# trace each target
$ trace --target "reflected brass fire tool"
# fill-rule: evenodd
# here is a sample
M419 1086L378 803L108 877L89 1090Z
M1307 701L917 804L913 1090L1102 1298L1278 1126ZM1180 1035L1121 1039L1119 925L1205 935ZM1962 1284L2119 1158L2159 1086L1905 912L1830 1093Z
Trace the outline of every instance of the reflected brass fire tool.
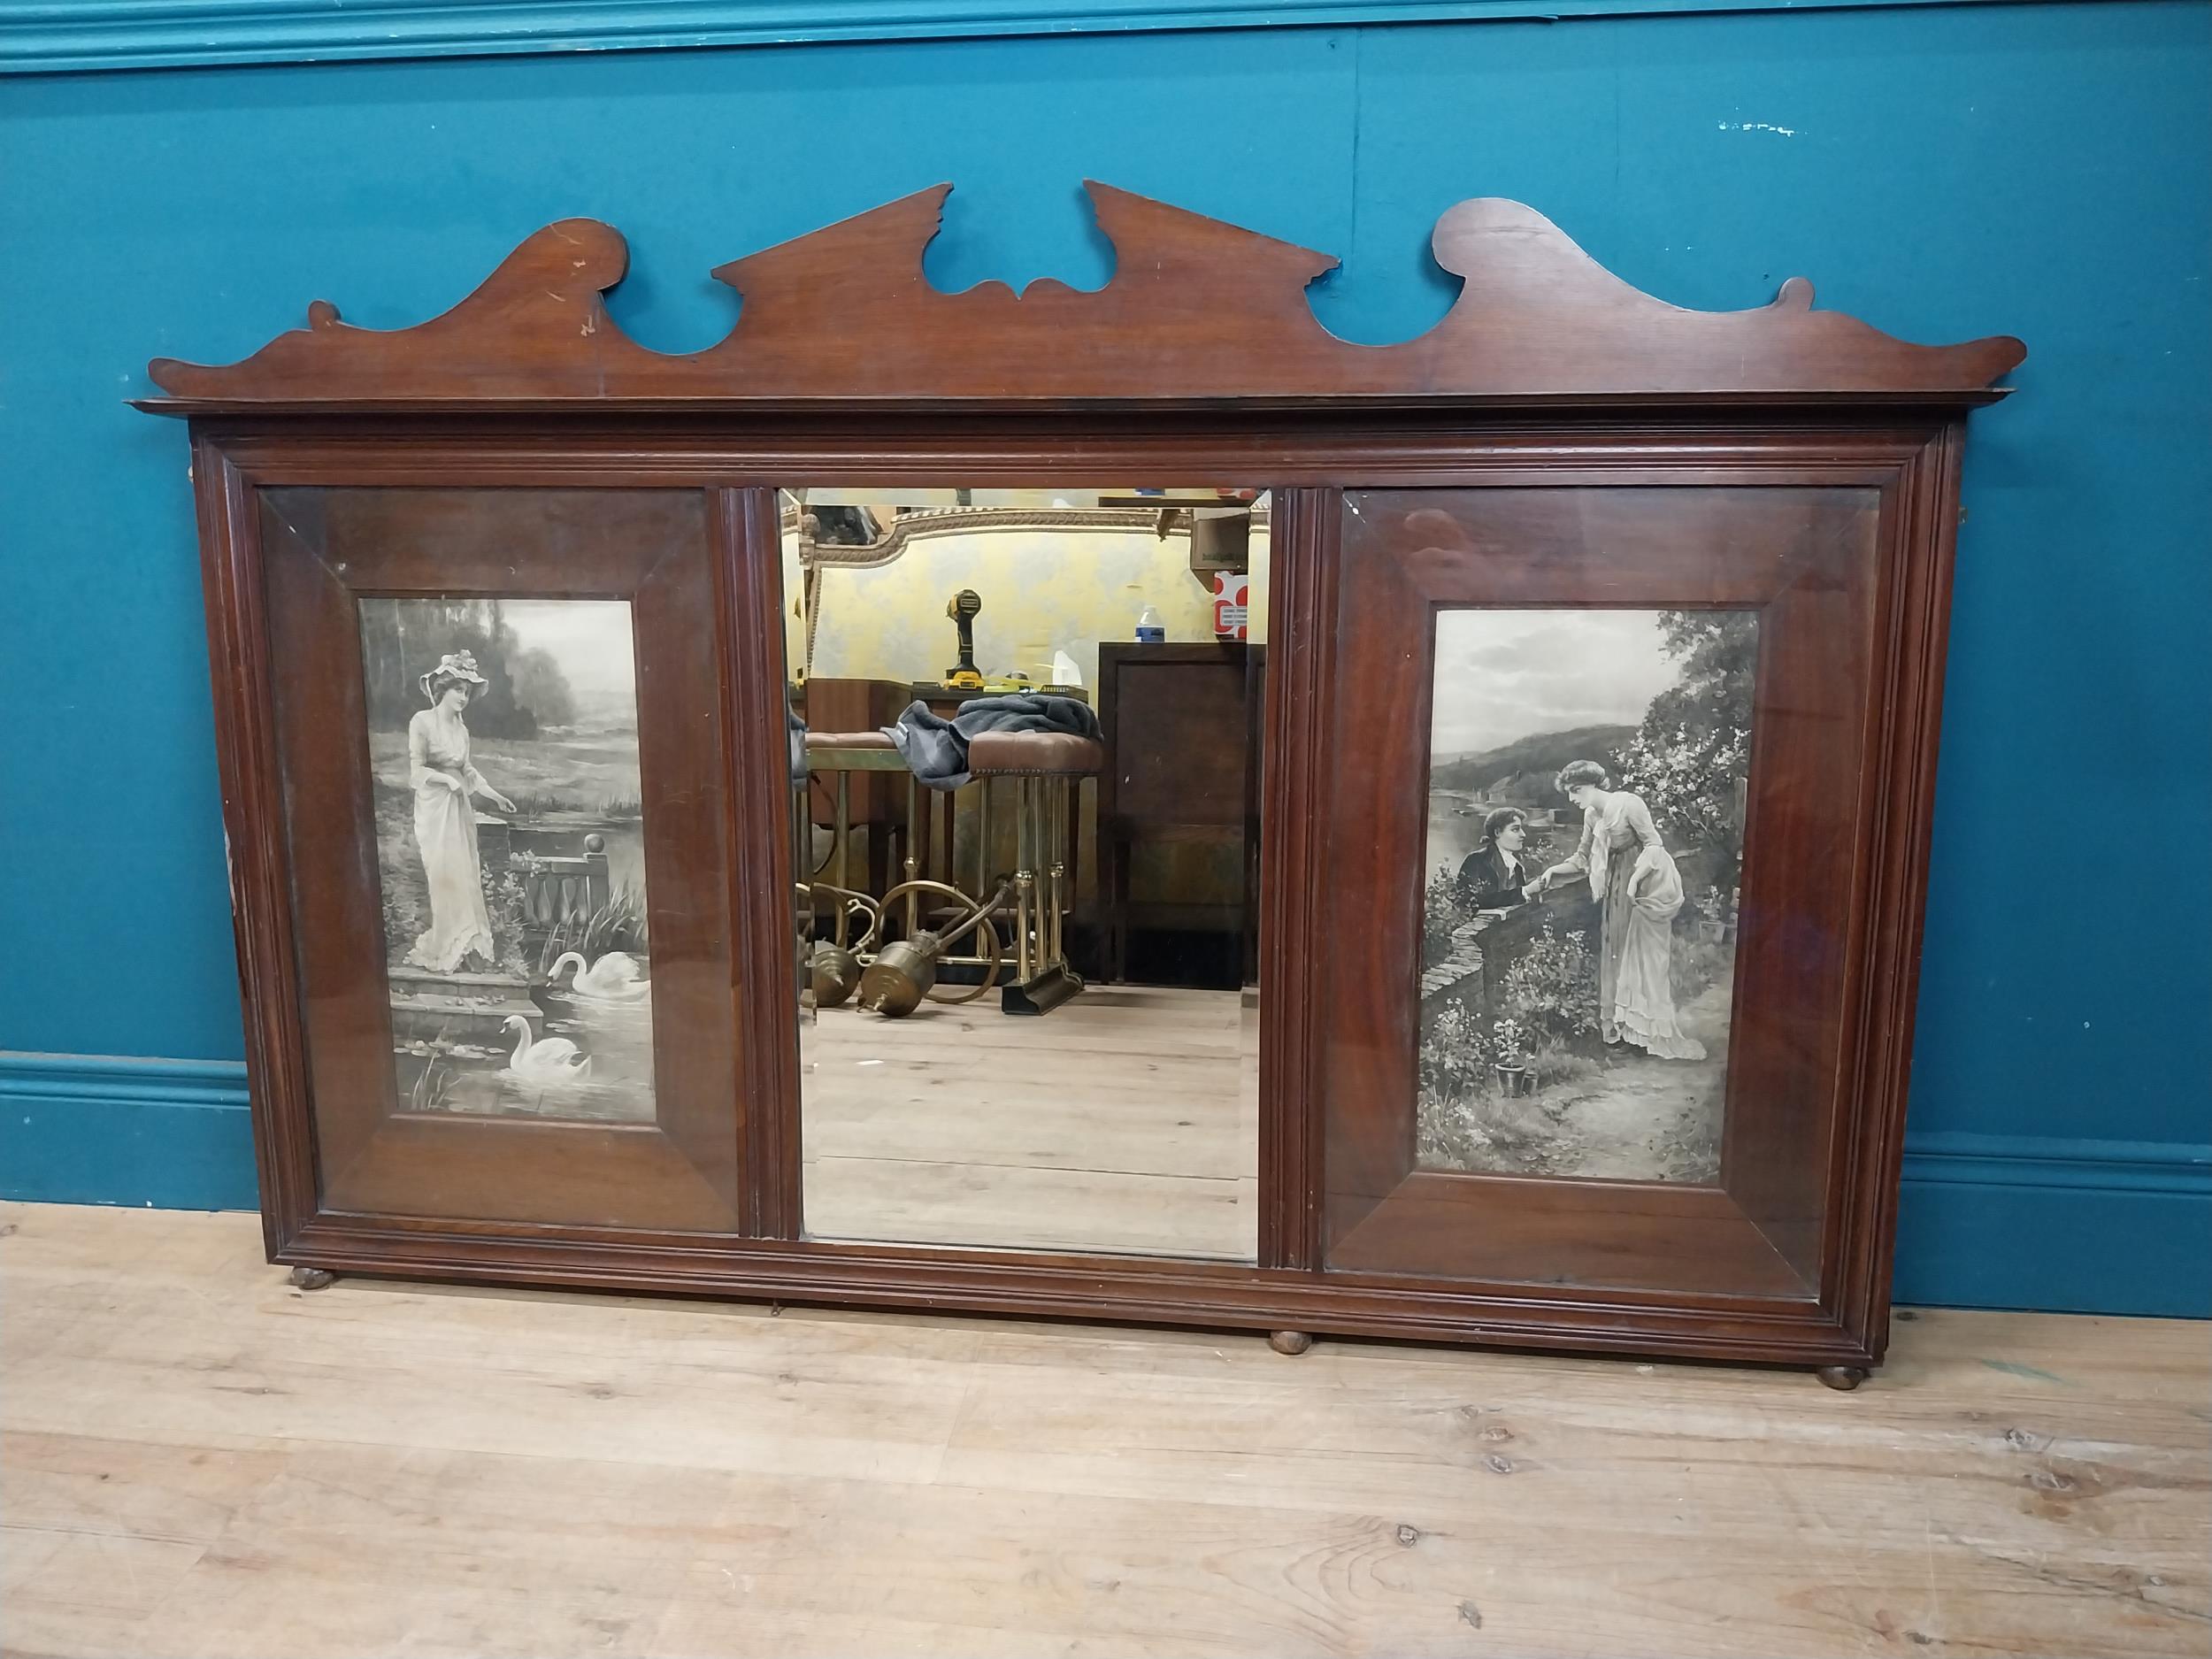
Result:
M980 688L986 684L974 658L973 620L983 606L979 595L972 589L962 588L949 602L946 613L956 624L959 657L956 664L945 672L942 683L949 688Z
M904 882L884 895L887 910L892 898L910 889L933 890L973 907L968 916L942 935L926 928L917 929L909 939L888 942L862 971L858 983L858 1006L890 1018L902 1018L912 1012L935 985L939 960L947 950L980 926L987 939L980 954L991 964L976 995L987 990L997 976L998 944L987 918L1006 902L1016 884L1009 879L988 901L979 904L948 884L925 880Z
M817 1008L834 1008L847 1001L858 985L863 970L856 954L850 948L829 939L816 941L807 965L807 976Z
M1017 792L1017 869L982 902L955 884L922 878L925 817L920 781L909 772L905 880L878 897L825 878L824 871L848 869L851 826L849 772L904 771L904 758L886 735L810 733L806 752L810 774L828 772L837 778L832 847L819 860L811 854L812 819L806 787L794 791L794 831L803 879L797 882L800 932L810 934L823 898L833 905L834 938L803 946L798 966L809 1006L832 1009L857 995L860 1005L897 1018L913 1010L925 997L949 1004L967 1003L999 987L1003 1013L1034 1016L1049 1012L1084 990L1084 982L1065 961L1064 924L1074 893L1064 851L1080 779L1098 772L1098 744L1041 734L988 734L971 757L979 786L976 858L979 891L990 883L994 782L1010 783ZM980 983L938 989L937 972L947 964L980 970ZM871 950L902 899L904 939ZM924 926L926 893L945 901L929 907L929 920L940 924L950 911L950 931ZM995 920L1013 927L1011 961L1003 952ZM951 948L973 931L974 955L952 956ZM1010 966L1017 977L1001 987L998 976ZM864 924L857 939L849 936L855 922Z
M818 863L810 855L811 818L807 786L803 782L792 792L795 856L804 876L797 884L801 933L810 931L821 898L827 895L834 908L833 938L818 941L801 955L800 973L817 1009L841 1006L857 986L862 966L857 954L873 937L882 924L880 908L870 895L824 878L822 872L834 864L842 878L848 860L850 806L849 777L841 771L838 774L835 826L830 851ZM866 926L856 944L849 939L855 917L865 918Z

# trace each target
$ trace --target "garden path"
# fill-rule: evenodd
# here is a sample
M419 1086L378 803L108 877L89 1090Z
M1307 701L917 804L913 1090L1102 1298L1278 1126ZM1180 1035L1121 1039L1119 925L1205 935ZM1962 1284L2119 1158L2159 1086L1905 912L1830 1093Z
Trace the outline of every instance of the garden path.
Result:
M1705 1045L1706 1058L1700 1062L1657 1059L1631 1046L1615 1049L1587 1076L1552 1084L1532 1101L1556 1128L1540 1142L1542 1167L1524 1173L1709 1183L1717 1177L1721 1106L1725 1080L1732 966L1678 1011L1683 1029Z

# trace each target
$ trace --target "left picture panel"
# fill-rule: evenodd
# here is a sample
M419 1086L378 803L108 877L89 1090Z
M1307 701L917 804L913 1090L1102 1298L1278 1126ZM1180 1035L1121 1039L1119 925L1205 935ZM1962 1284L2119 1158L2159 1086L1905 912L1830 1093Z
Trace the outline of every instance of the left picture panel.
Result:
M261 1094L296 1126L312 1164L287 1185L345 1214L741 1233L748 1227L749 1112L774 1089L748 1072L747 998L767 999L780 955L740 947L742 927L780 907L740 905L733 861L758 875L780 849L783 814L741 823L733 767L779 765L783 714L768 692L739 707L728 662L742 499L724 493L663 488L287 486L259 488L253 550L264 599L275 791L254 809L280 829L281 884L265 892L286 942L250 962L250 1016L269 1035ZM762 592L755 635L772 652L775 600Z
M649 935L633 610L627 600L364 596L358 606L398 1110L645 1123L655 1118Z

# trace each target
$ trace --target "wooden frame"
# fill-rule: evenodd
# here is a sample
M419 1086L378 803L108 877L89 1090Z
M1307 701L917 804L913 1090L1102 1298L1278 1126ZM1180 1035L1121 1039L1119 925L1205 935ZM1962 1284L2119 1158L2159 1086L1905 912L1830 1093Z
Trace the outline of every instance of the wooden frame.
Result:
M1911 716L1928 687L1892 678L1889 643L1873 637L1878 590L1910 578L1902 525L1864 466L1839 456L1839 465L1790 472L1793 485L1635 486L1620 473L1599 487L1364 493L1347 505L1361 579L1340 583L1340 648L1348 681L1392 686L1384 709L1337 701L1334 878L1325 895L1324 926L1345 942L1331 953L1322 1108L1328 1132L1324 1259L1333 1268L1515 1283L1563 1283L1816 1305L1847 1250L1843 1212L1829 1201L1869 1126L1851 1122L1869 1031L1846 1029L1867 1005L1845 941L1861 938L1878 957L1896 921L1860 872L1888 818L1887 721ZM1760 618L1761 650L1744 904L1740 990L1720 1180L1713 1187L1542 1179L1440 1172L1415 1167L1412 1125L1414 1041L1406 979L1417 958L1418 820L1402 780L1425 773L1428 681L1384 666L1423 658L1434 609L1456 602L1515 606L1547 603L1744 608ZM1824 470L1840 482L1806 488Z
M1356 348L1321 331L1302 295L1325 257L1094 185L1122 273L1095 295L1046 284L937 295L919 274L943 191L927 192L723 269L748 302L732 337L702 354L667 358L622 337L600 298L623 271L621 239L588 220L541 231L451 313L391 334L351 329L319 302L309 326L227 369L157 362L152 411L191 419L265 1234L272 1258L310 1269L1321 1331L1816 1365L1848 1383L1883 1352L1963 413L2024 353L2016 340L1922 349L1810 305L1799 280L1761 311L1683 312L1620 285L1530 209L1491 200L1461 204L1439 223L1437 256L1467 287L1443 324L1401 347ZM1260 1250L1256 1265L818 1242L801 1225L789 910L775 488L784 483L1048 485L1075 478L1141 478L1277 490L1265 724ZM1346 1048L1393 1028L1377 995L1321 1022L1348 970L1329 959L1345 832L1326 810L1347 733L1371 744L1427 692L1388 652L1394 604L1495 596L1502 567L1479 558L1398 560L1345 534L1345 492L1432 492L1468 522L1581 493L1631 489L1742 503L1805 491L1870 525L1852 578L1866 651L1839 694L1864 717L1849 755L1848 892L1817 1024L1834 1039L1816 1212L1780 1227L1794 1279L1603 1274L1363 1252L1345 1196L1358 1186L1346 1126L1392 1110L1389 1076L1342 1064ZM724 1213L424 1203L327 1179L314 1147L318 1088L303 1011L277 708L286 687L258 505L264 491L293 488L679 493L695 501L715 665L718 754L695 757L722 810L733 1087ZM1793 875L1786 834L1763 892L1781 902L1833 872L1833 847ZM1381 897L1389 872L1370 858L1348 898ZM1723 561L1671 567L1692 587L1729 579ZM1816 650L1791 683L1825 683ZM1546 592L1561 603L1589 599L1571 580Z
M730 1118L742 1038L730 1006L729 879L728 788L701 790L699 780L725 778L709 504L699 492L406 490L262 488L250 549L276 625L269 634L278 770L288 803L282 855L296 910L291 941L301 996L321 1035L305 1045L319 1189L328 1208L552 1223L593 1218L720 1233L741 1228L738 1137ZM657 1004L653 1034L662 1112L653 1125L534 1123L395 1111L386 979L357 949L362 936L381 940L371 888L348 874L376 864L369 771L357 744L333 741L334 733L365 733L357 594L527 594L551 586L564 595L622 598L633 604L639 650L654 666L641 680L645 861L653 872ZM516 541L539 542L526 573L512 561Z

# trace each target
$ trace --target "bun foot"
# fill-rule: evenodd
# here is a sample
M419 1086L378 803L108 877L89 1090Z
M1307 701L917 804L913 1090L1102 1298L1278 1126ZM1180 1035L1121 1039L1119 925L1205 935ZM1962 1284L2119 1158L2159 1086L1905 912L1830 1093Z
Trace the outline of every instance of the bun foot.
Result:
M306 1266L296 1266L290 1271L289 1282L292 1286L302 1291L317 1291L326 1288L334 1282L336 1275L329 1270Z
M1309 1333L1289 1331L1279 1331L1269 1333L1268 1345L1279 1354L1295 1356L1308 1351L1313 1344L1313 1337Z
M1870 1372L1866 1367L1845 1365L1831 1365L1818 1368L1816 1374L1822 1384L1832 1389L1847 1392L1856 1388L1868 1379Z

